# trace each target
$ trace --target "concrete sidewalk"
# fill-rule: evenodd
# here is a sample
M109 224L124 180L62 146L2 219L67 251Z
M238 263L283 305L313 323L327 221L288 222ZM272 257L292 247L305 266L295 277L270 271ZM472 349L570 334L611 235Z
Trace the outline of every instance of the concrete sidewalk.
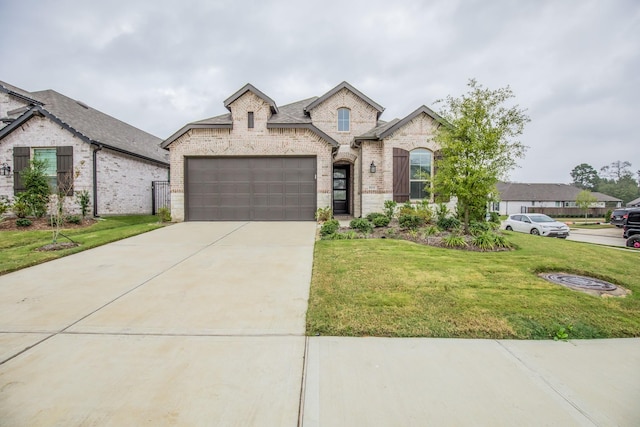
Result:
M589 340L572 342L433 339L315 337L309 339L306 367L303 423L304 427L323 426L485 426L639 426L640 420L640 339Z

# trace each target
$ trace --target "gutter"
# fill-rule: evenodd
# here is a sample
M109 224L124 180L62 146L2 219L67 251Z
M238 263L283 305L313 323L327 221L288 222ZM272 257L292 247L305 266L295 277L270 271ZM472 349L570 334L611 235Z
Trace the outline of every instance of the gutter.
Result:
M98 210L98 191L97 184L98 186L97 175L97 153L102 150L102 144L94 144L95 148L93 151L93 210L93 217L99 217Z

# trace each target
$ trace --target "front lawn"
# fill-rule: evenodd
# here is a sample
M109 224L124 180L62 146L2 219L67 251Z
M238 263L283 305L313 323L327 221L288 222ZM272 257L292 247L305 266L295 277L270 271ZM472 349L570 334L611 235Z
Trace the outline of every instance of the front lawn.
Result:
M557 239L536 237L520 233L507 233L508 237L519 249L507 252L473 252L425 246L401 240L381 239L318 241L316 246L307 322L307 335L489 338L550 339L559 334L560 328L573 327L568 338L640 337L640 253ZM599 278L624 287L633 292L624 298L610 297L597 297L549 283L536 275L542 272L567 272Z
M159 223L156 216L148 215L104 217L89 227L65 230L61 232L81 245L76 247L54 251L41 251L35 250L52 242L52 232L48 230L0 231L0 275L88 249L146 232L164 226ZM61 236L58 241L68 241Z

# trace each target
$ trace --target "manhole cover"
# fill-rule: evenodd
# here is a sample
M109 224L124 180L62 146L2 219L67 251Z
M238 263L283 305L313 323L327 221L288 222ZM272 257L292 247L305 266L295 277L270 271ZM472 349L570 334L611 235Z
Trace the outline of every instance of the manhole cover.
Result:
M541 275L542 277L554 283L573 288L600 291L614 291L618 287L608 282L597 279L582 276L560 273L546 273Z

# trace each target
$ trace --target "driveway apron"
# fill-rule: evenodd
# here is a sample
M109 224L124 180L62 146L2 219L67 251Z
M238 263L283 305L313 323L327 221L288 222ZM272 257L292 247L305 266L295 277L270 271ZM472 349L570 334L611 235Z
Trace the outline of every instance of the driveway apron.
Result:
M313 222L219 222L178 224L0 277L0 425L297 425L305 346L304 331L316 226Z

